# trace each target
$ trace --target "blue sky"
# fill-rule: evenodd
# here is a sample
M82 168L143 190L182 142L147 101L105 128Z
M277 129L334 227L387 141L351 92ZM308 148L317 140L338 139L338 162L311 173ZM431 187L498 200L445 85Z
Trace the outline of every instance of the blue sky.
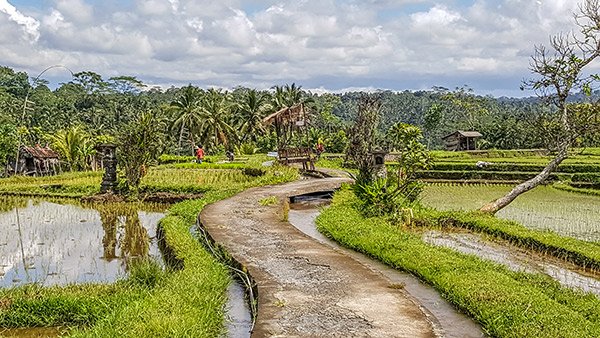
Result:
M521 80L529 78L528 63L534 45L546 43L549 35L574 28L570 15L577 5L573 0L458 0L439 1L417 0L328 0L313 1L233 0L211 1L176 0L41 0L0 0L0 58L2 64L35 75L50 65L63 64L74 71L92 70L105 76L132 75L153 86L169 87L192 83L204 87L232 88L239 85L261 88L291 82L316 91L342 91L352 89L422 90L437 86L452 88L468 85L481 94L516 96L532 95L518 90ZM52 83L68 81L69 73L58 68L43 75Z

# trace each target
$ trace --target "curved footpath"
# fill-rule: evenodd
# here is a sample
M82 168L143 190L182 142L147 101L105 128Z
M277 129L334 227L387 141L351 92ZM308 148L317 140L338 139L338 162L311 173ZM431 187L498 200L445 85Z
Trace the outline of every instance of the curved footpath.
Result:
M233 258L245 266L258 284L258 313L252 337L307 337L312 336L345 337L434 337L434 329L426 316L404 291L393 286L389 280L349 257L308 237L284 220L281 203L290 196L335 189L348 180L339 177L315 180L303 180L281 185L256 188L245 191L231 198L207 206L200 216L200 221L212 238L226 249ZM272 206L261 206L259 201L270 196L276 196L280 204Z

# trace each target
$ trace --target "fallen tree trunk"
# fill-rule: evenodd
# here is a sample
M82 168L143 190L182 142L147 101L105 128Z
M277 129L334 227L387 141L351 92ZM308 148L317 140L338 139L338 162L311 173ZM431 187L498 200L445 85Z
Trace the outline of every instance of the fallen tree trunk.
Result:
M522 183L513 188L508 194L483 206L480 211L491 214L494 214L505 207L520 195L532 189L545 182L545 181L568 156L568 148L565 144L559 151L554 159L548 163L548 165L537 175L533 178Z

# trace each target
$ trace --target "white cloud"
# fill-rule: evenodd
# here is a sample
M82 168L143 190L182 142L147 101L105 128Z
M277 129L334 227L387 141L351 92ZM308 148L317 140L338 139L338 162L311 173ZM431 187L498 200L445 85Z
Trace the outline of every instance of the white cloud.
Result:
M84 0L56 0L56 9L63 15L68 19L81 24L86 24L91 22L93 18L94 14L93 7L85 2Z
M35 73L51 64L66 63L74 71L91 69L107 76L132 75L163 85L192 83L228 87L244 85L266 88L285 82L296 81L308 88L357 88L380 87L400 89L417 89L440 85L452 87L471 82L482 87L508 91L518 87L521 79L528 76L528 59L534 44L545 43L549 35L573 27L571 12L576 8L575 2L568 0L503 0L475 0L468 6L458 6L456 1L328 0L319 1L237 0L208 1L182 0L137 0L126 6L117 1L53 0L52 7L46 6L37 11L26 12L27 8L16 8L5 0L0 0L0 60L13 67ZM18 33L23 39L8 39ZM510 88L493 88L508 83Z
M8 19L14 22L23 27L24 30L32 41L37 41L39 38L39 31L38 31L40 23L33 18L25 15L19 11L12 5L6 0L0 0L0 11L6 15L8 15Z

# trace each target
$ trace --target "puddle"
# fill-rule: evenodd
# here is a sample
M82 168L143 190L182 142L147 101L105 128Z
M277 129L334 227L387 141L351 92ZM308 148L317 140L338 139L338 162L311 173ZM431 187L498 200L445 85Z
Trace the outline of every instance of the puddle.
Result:
M226 326L228 332L227 336L231 338L245 338L251 336L252 324L253 326L251 311L245 295L246 295L245 287L241 285L240 282L234 279L232 283L229 285L228 292L228 300L226 308L227 314Z
M429 318L433 325L437 336L451 338L464 338L485 337L479 325L467 316L461 313L445 300L431 287L422 283L414 276L397 270L357 252L343 247L321 234L316 228L315 220L320 213L319 207L329 205L329 199L323 197L331 196L331 192L324 194L317 194L298 196L290 199L290 210L287 218L293 226L310 237L343 253L359 262L370 269L385 276L394 284L404 285L403 289L411 296Z
M26 328L4 329L0 329L0 337L13 338L52 338L59 337L69 331L64 328L58 327L45 327L43 328Z
M0 287L12 287L32 283L38 283L44 286L91 282L111 283L127 273L127 263L132 258L150 256L162 262L156 239L156 228L159 220L165 215L161 212L149 211L138 211L142 204L102 204L91 206L85 206L64 202L35 201L31 200L0 197L0 226L3 230L0 234Z
M449 233L437 231L429 231L423 235L423 240L428 243L438 246L448 247L463 253L475 255L481 258L493 261L503 265L514 271L520 271L532 273L542 273L547 275L558 281L562 285L571 288L579 289L600 296L600 275L585 271L575 265L552 258L529 252L513 246L487 241L476 235L465 233Z

